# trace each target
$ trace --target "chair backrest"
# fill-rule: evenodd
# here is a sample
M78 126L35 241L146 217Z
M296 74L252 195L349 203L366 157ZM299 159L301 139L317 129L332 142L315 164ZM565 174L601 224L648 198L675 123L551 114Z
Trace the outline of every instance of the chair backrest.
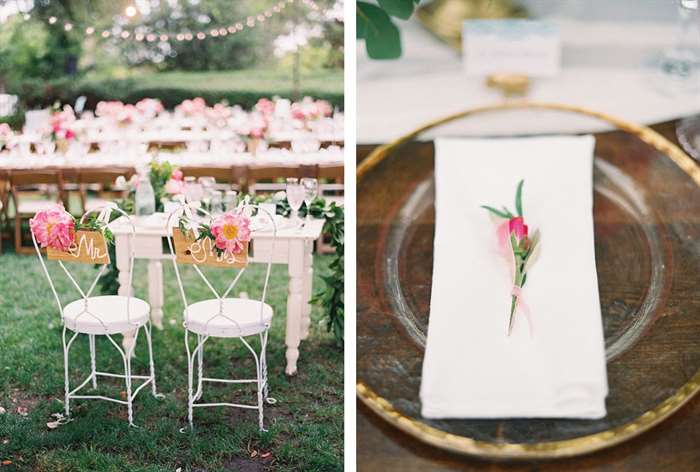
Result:
M63 177L61 172L56 170L11 170L8 175L11 196L15 207L15 211L18 211L19 203L19 193L29 191L34 192L45 189L47 186L51 188L55 187L56 195L56 201L64 201L64 190Z
M210 213L200 207L195 207L184 204L169 215L167 224L168 232L168 242L179 289L186 310L189 305L180 269L183 264L179 263L173 237L174 232L180 231L180 219L182 218L185 225L189 231L188 223L200 224L205 222L210 228L215 219ZM254 212L257 223L268 224L272 231L271 240L268 256L264 262L257 257L255 262L260 262L266 265L260 300L260 323L264 324L264 309L274 253L274 249L277 236L277 226L273 215L260 206L243 202L233 211L240 212L252 218ZM247 268L247 264L237 264L233 262L229 264L230 270L234 272L233 278L223 293L216 290L210 280L199 267L208 265L221 267L222 263L200 263L191 261L186 264L191 265L202 280L219 302L219 310L208 319L207 323L218 317L222 317L237 325L237 321L223 313L223 302L237 285Z
M265 167L251 166L248 170L247 178L248 186L247 191L252 195L268 193L273 193L279 191L285 190L286 186L286 182L275 182L280 179L304 177L299 166L275 166Z
M107 329L99 315L89 311L88 301L99 280L109 265L109 258L105 259L102 252L94 257L77 257L78 252L85 249L75 244L71 251L75 253L76 257L57 255L51 248L47 249L47 259L56 261L72 284L76 288L84 302L84 311L77 316L89 316L98 321ZM86 212L79 221L84 224L90 214L98 214L97 218L108 223L112 211L120 214L126 221L130 230L127 239L129 259L128 270L129 276L127 290L127 323L130 323L130 313L134 258L134 247L135 227L129 216L125 212L112 204ZM87 290L83 290L71 271L64 265L64 260L72 260L79 263L100 264L100 268L96 276ZM50 286L63 319L64 312L62 303L55 287L54 281L49 272L34 232L32 232L32 240L42 268ZM91 253L94 247L91 245L87 251Z
M109 168L89 169L84 168L80 169L78 175L78 182L81 184L98 184L104 187L111 187L119 176L123 176L128 179L135 172L130 168L126 168L113 167Z
M217 185L223 183L227 184L228 189L232 188L238 190L242 188L241 182L242 178L245 174L245 168L237 167L211 167L189 166L179 168L185 176L202 177L214 177L216 181Z
M52 170L11 170L8 177L11 187L15 189L19 189L23 187L45 184L53 184L58 186L60 191L62 188L62 174L60 171Z

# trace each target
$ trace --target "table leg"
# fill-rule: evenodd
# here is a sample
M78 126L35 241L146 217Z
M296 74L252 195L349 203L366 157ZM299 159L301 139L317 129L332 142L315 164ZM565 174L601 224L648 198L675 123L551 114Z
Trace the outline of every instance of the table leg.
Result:
M308 337L309 333L311 320L310 318L312 305L310 303L313 293L312 294L313 272L313 240L306 240L304 246L303 292L303 299L301 323L301 339L304 340Z
M162 265L161 260L153 259L148 261L148 289L149 303L151 307L151 320L156 329L163 330L163 313L162 309L163 303L163 278Z
M304 255L304 240L292 240L289 244L289 259L288 264L289 282L285 341L287 348L286 354L287 364L285 371L287 375L294 375L297 371L297 362L299 355L299 346L301 338L301 323L303 303Z
M116 261L116 266L118 273L118 278L119 284L118 295L123 296L129 296L130 294L128 289L129 285L130 272L129 261L130 263L129 252L129 245L128 236L124 235L117 235L115 239ZM134 340L136 330L124 333L122 344L125 352L133 352Z

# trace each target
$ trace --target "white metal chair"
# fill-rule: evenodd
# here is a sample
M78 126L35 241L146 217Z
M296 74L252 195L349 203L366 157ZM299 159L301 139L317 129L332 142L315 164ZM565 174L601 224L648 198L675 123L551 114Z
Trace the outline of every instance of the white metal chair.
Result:
M104 273L108 265L104 264L100 267L99 272L87 291L82 289L75 278L61 260L56 261L82 297L63 306L33 233L32 237L35 249L58 306L63 325L62 337L64 356L65 396L65 415L70 416L70 401L74 399L94 399L105 400L127 406L129 426L133 426L133 400L140 391L150 383L153 395L157 398L164 397L156 391L155 372L151 339L150 306L146 301L131 296L134 259L134 237L135 229L128 215L113 205L86 212L80 221L84 222L87 216L92 213L109 216L109 211L116 211L126 218L132 229L128 242L129 246L129 267L128 296L91 296L100 278ZM69 354L73 343L80 334L87 334L89 341L91 364L91 374L79 385L71 390L69 376ZM105 336L120 354L124 365L124 375L98 371L96 365L96 336ZM124 379L126 387L126 400L118 399L95 394L91 395L78 394L91 380L93 389L97 388L97 377L104 377ZM145 331L148 347L150 374L146 375L133 375L131 369L131 355L142 327ZM132 347L126 353L111 336L136 330ZM133 379L144 381L137 388L133 389ZM73 334L67 342L67 330L72 330Z
M180 218L183 214L195 221L202 214L209 224L213 217L201 208L192 209L185 204L170 215L168 221L169 235L168 239L177 281L185 308L183 313L185 333L185 343L188 361L188 423L193 428L193 408L224 406L258 410L259 429L263 432L263 403L274 404L275 400L269 397L266 357L266 346L273 313L272 307L265 302L270 275L277 230L273 215L256 205L242 204L238 208L251 213L256 210L258 215L264 215L269 222L273 235L268 260L263 262L267 265L260 300L228 297L246 270L245 266L239 269L224 292L219 294L197 263L191 264L196 272L215 297L190 304L187 297L175 251L172 233L178 226L172 218ZM254 357L256 368L256 379L226 379L203 377L203 346L210 337L221 338L238 338ZM214 403L196 403L202 396L204 382L210 382L232 384L257 384L257 405L224 402ZM256 335L260 338L260 355L245 338ZM189 332L196 334L197 340L194 350L190 349ZM195 392L193 375L195 357L197 361L197 386Z

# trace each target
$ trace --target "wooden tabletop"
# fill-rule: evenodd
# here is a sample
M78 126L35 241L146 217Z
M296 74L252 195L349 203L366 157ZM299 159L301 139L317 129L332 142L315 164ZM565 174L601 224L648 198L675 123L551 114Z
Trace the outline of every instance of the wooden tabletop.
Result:
M362 471L510 471L535 471L550 472L566 470L597 471L633 471L638 472L655 471L700 471L700 396L693 399L668 419L649 431L623 444L592 454L570 459L541 462L494 463L446 452L427 445L405 434L386 423L358 401L357 428L357 470ZM652 127L676 144L675 122L659 124ZM360 144L357 153L358 162L365 158L374 147Z

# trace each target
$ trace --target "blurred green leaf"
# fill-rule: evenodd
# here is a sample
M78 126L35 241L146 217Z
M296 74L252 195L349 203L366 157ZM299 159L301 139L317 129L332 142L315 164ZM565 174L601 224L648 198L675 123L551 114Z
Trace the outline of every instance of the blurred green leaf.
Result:
M412 15L416 4L413 0L378 0L379 5L384 9L387 14L405 20L409 19Z
M386 12L379 7L365 2L357 2L357 38L365 40L368 56L373 59L395 59L401 56L402 52L400 34L398 29Z

